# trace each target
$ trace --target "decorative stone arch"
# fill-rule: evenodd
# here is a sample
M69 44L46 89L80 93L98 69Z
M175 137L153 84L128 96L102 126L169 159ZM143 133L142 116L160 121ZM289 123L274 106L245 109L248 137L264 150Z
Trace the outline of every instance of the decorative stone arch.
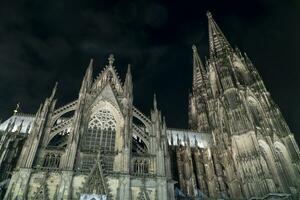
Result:
M264 113L261 105L257 99L251 95L250 95L245 99L247 100L246 104L248 108L249 113L251 116L252 121L254 126L262 126L262 121L263 121L265 117L264 118Z
M224 105L222 104L224 103L218 102L218 113L220 125L220 127L223 133L223 129L225 129L227 128L223 126L226 126L225 122L228 121L228 118L226 110Z
M241 85L245 85L249 83L250 83L251 79L249 71L246 66L239 57L235 54L233 56L232 64L233 63L235 75L239 83L243 84Z
M101 158L103 162L103 169L107 171L112 171L117 169L116 166L119 165L117 158L119 151L120 153L124 144L124 133L123 135L124 127L124 119L122 114L119 108L111 101L107 99L96 99L87 109L83 114L81 125L83 127L80 138L79 147L80 155L78 159L77 164L78 168L84 171L89 171L94 164L95 164L95 160L98 153L101 153Z
M278 141L276 141L275 143L274 141L275 152L280 163L282 172L286 182L289 186L293 185L297 184L296 183L294 179L295 176L296 178L296 173L295 173L289 153L287 149L284 144Z
M282 188L282 185L280 179L278 175L277 167L275 161L274 156L270 147L267 143L266 141L262 140L258 140L259 147L262 154L262 158L263 158L265 163L266 163L268 170L268 174L269 172L272 176L274 183L280 184ZM272 192L277 192L275 191L269 191ZM270 190L270 187L269 188Z

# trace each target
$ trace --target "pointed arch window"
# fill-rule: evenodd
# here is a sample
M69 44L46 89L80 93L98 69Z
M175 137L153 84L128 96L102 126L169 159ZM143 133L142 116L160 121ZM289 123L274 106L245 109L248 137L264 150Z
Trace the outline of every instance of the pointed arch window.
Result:
M100 110L94 114L89 122L87 131L83 138L82 149L91 152L98 152L99 150L103 152L110 152L114 151L115 144L116 126L116 122L112 114L109 110L103 109L104 110Z
M48 168L58 168L60 163L61 155L56 153L49 152L48 154L47 152L44 158L43 167Z

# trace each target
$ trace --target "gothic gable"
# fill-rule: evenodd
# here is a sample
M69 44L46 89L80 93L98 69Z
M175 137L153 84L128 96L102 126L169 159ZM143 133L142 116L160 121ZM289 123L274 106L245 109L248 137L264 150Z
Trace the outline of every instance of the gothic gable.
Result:
M99 155L98 157L95 164L91 171L91 172L87 178L83 188L83 193L86 194L92 194L103 195L107 197L111 196L110 195L110 190L107 183L108 183L108 181L105 176L103 170L100 160Z
M118 94L122 94L123 93L123 89L121 83L121 82L113 64L114 60L115 60L113 55L111 54L108 59L109 63L105 68L99 75L97 79L95 81L92 87L92 93L96 92L100 90L108 84L110 84L114 91L115 90Z

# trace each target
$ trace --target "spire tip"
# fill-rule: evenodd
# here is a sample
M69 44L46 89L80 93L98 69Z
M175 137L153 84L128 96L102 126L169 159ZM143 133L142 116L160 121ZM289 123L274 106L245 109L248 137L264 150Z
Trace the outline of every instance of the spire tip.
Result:
M114 55L112 54L110 54L108 58L109 64L109 66L113 66L113 64L115 60Z
M209 20L210 19L212 18L212 15L210 11L207 11L207 14L206 14Z
M93 64L94 60L93 58L90 58L90 66Z
M127 71L127 73L131 73L131 64L128 64Z
M193 52L196 52L197 50L196 44L195 46L193 43L192 48Z
M153 99L153 105L155 110L157 110L157 103L156 94L154 92Z

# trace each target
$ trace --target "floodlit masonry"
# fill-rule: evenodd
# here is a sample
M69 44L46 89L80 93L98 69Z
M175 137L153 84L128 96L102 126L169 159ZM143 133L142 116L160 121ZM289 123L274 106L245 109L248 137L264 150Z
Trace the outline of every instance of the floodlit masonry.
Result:
M300 152L295 140L278 107L271 98L257 70L247 56L231 46L210 14L208 12L209 49L210 54L204 65L199 57L196 46L192 46L193 62L193 80L192 91L189 98L189 130L180 130L168 128L154 96L153 107L149 117L133 106L133 85L130 65L123 84L119 78L114 66L114 55L109 56L107 65L95 80L93 80L93 59L89 64L83 79L78 98L62 107L56 107L57 100L55 96L57 85L53 89L52 93L39 108L35 115L22 114L17 112L0 125L0 197L6 200L17 199L61 199L99 200L97 199L140 200L209 199L299 199L300 183Z

